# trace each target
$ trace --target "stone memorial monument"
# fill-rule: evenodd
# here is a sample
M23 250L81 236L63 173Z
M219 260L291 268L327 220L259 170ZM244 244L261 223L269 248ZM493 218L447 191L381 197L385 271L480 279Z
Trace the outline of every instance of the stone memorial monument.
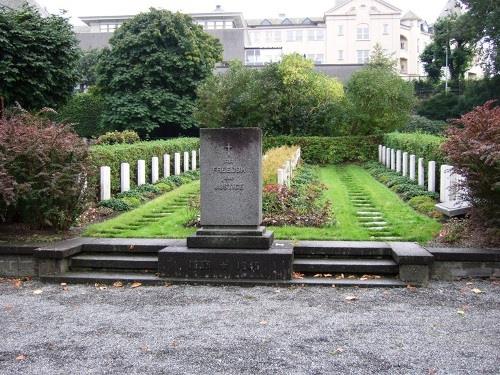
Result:
M200 129L201 216L201 227L194 235L187 238L187 246L165 248L159 254L159 268L161 276L166 277L190 279L203 278L268 279L287 279L291 278L292 256L292 246L273 246L273 234L262 227L262 131L258 128L232 128L230 129Z

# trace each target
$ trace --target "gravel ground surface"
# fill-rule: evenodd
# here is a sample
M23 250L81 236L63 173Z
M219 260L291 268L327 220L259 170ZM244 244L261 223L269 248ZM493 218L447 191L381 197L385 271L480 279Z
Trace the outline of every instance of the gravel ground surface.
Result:
M435 283L429 288L377 289L234 287L181 286L104 288L76 285L62 286L28 282L16 286L13 281L3 280L0 284L0 374L292 374L500 374L500 283L489 281Z

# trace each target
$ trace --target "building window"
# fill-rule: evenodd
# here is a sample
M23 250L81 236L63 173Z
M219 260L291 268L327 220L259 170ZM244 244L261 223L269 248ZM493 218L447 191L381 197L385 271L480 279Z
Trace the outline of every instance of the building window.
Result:
M338 25L338 36L343 36L344 34L343 25Z
M338 60L340 61L344 59L344 51L342 50L338 50Z
M369 50L357 50L357 63L360 64L365 64L369 62Z
M113 32L120 26L117 24L101 24L99 25L100 29L100 32Z
M400 38L400 44L401 50L403 50L407 51L408 49L408 42L407 38L401 35Z
M215 24L215 28L218 29L223 29L224 27L224 22L222 21L216 21Z
M308 53L307 58L311 60L316 64L323 64L324 60L324 54L309 54Z
M308 41L323 41L324 39L324 30L322 29L309 29L307 35Z
M281 60L282 52L281 48L257 48L253 49L245 49L245 65L263 65L269 63L277 62Z
M389 33L389 24L384 24L383 27L383 33L384 35L388 35Z
M234 25L232 21L225 21L224 24L224 28L227 29L233 29L234 27Z
M252 44L256 45L260 43L260 32L258 31L253 31L255 32L251 32L250 36L251 42Z
M287 33L287 42L301 42L302 40L302 30L288 30Z
M359 24L357 28L357 40L369 40L369 28L368 24Z
M273 32L271 31L266 31L265 34L265 39L266 43L272 43L273 39Z
M401 58L400 61L400 69L401 73L402 73L406 74L408 71L408 60L404 58Z
M281 35L281 31L277 30L279 31L274 31L274 42L281 42L282 37Z
M215 22L213 21L207 21L206 24L206 29L215 29Z

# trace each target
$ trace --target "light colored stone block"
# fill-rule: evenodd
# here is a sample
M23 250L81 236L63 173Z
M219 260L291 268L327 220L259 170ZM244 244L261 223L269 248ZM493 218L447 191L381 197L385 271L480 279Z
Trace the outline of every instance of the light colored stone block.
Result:
M179 153L175 153L174 156L174 174L176 175L180 175L181 173L181 154Z
M382 161L382 147L383 147L382 145L378 145L378 160L380 164Z
M192 150L191 155L191 168L192 170L196 170L197 168L197 154L195 150Z
M396 172L400 173L401 171L401 150L397 150L396 153Z
M159 158L157 157L152 157L151 164L151 181L153 184L157 182L159 178Z
M120 172L120 188L121 192L125 192L130 190L130 167L129 163L121 163Z
M428 191L431 192L435 192L436 182L436 162L434 161L429 161L428 166Z
M111 170L109 166L101 166L100 171L100 200L107 200L111 198Z
M402 174L403 176L407 176L408 174L408 154L407 152L403 152L402 157Z
M409 176L410 180L415 180L416 178L416 164L415 166L416 159L415 161L416 157L415 155L410 155L410 161L409 172Z
M440 170L440 201L443 202L449 202L451 197L451 178L453 167L449 165L441 165Z
M183 171L185 172L189 171L189 151L188 153L187 151L183 153Z
M418 161L418 184L423 187L425 186L425 179L424 164L424 160L423 158L419 158Z
M386 150L386 159L385 166L388 168L390 168L390 163L391 159L390 154L391 156L391 150L392 149L388 148Z
M164 154L163 157L163 165L164 177L169 177L171 172L170 171L170 155L168 154Z
M394 149L391 149L391 159L390 166L391 170L395 170L396 168L395 151Z
M137 185L140 186L145 184L146 182L146 169L145 160L138 160L137 167Z
M385 165L386 153L386 146L382 146L382 158L381 163Z

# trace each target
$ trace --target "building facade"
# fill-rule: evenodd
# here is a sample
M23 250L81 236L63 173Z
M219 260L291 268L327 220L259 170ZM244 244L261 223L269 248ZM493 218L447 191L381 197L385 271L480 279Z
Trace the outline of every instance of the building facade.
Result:
M276 18L250 19L246 20L242 13L226 12L219 6L212 12L189 14L206 31L219 39L224 47L224 62L236 59L242 61L247 65L257 66L272 62L279 61L284 54L298 53L312 60L323 71L329 73L341 68L346 71L346 67L352 67L353 72L367 62L374 46L379 43L384 51L398 62L400 74L409 79L417 78L425 75L419 57L420 53L431 40L432 30L427 23L412 12L403 14L401 10L382 0L337 0L334 6L319 17L289 18L282 14ZM80 17L87 26L76 30L82 49L101 48L106 46L113 31L132 16L119 16L115 17Z

